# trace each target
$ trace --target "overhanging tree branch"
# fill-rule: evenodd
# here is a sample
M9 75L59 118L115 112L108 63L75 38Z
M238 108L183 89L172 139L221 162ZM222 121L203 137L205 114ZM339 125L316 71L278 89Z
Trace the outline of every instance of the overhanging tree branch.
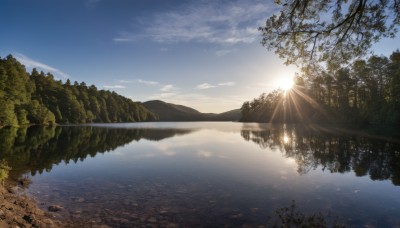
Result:
M399 0L355 0L345 1L323 0L308 0L304 1L296 0L287 0L280 3L282 7L281 11L278 15L274 15L266 21L266 26L259 28L263 35L262 44L270 50L274 50L281 58L285 59L287 64L309 64L312 62L327 62L331 61L339 63L347 62L361 55L366 54L368 50L374 42L378 41L380 37L393 37L396 33L399 26ZM395 18L390 22L388 18ZM385 3L392 1L392 4Z

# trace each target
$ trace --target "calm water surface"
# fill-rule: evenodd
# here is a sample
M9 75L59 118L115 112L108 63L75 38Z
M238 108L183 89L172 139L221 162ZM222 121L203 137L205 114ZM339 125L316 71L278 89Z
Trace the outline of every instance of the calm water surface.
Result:
M352 131L315 126L198 122L194 123L158 123L102 124L87 126L75 126L51 128L5 129L0 131L1 148L0 157L6 159L13 168L13 175L28 176L32 181L26 192L37 199L43 209L55 204L63 207L60 216L88 222L94 225L103 224L115 227L152 226L188 227L209 226L255 226L272 224L276 218L274 211L280 208L291 205L293 199L299 212L309 215L322 212L329 221L336 220L349 226L400 227L400 139L390 135L385 137L378 133Z

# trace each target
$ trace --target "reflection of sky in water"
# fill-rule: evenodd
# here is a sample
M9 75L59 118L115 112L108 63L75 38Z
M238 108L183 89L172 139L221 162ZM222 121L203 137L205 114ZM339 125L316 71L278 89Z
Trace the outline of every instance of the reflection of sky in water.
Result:
M245 141L240 134L241 128L260 130L260 125L232 123L215 124L193 123L191 127L198 129L194 132L157 141L142 139L138 142L134 141L111 152L97 155L93 158L87 158L82 162L63 164L53 167L50 173L35 176L29 191L37 198L50 204L60 204L72 211L95 205L100 211L110 207L122 213L141 211L141 217L156 217L157 221L172 219L167 216L159 216L154 210L166 209L180 213L184 218L174 217L174 221L180 224L201 224L205 216L212 222L224 224L264 224L268 215L275 209L290 205L291 200L295 200L300 209L307 212L329 211L351 224L368 224L383 225L400 223L396 213L400 205L400 189L387 181L372 181L368 176L358 177L352 172L342 174L316 168L301 176L297 171L298 167L294 158L286 158L279 150L263 149L257 144ZM285 132L282 139L284 144L291 144L292 137ZM176 123L161 123L162 127L171 128ZM83 198L84 202L68 202L72 198ZM104 198L105 194L112 195L112 202ZM131 204L125 207L121 206L127 199ZM187 123L179 123L177 127L187 127ZM57 194L52 197L52 192L55 187ZM151 123L152 128L159 124ZM105 215L98 212L99 217Z

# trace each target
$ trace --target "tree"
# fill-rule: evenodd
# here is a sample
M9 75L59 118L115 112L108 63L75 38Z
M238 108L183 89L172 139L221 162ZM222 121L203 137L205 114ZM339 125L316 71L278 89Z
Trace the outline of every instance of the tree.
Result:
M42 125L55 124L55 117L53 113L49 110L44 105L39 103L37 100L32 100L28 107L29 113L28 118L31 123L39 124Z
M114 92L99 90L94 86L87 87L85 82L71 84L69 78L64 84L60 81L55 81L54 76L49 73L39 72L34 68L31 74L27 73L25 67L10 55L3 59L0 57L0 128L7 126L16 126L34 124L44 125L58 123L115 122L130 122L154 120L157 119L156 115L147 110L141 103L135 102Z
M14 112L15 108L14 104L6 100L0 99L0 128L3 126L18 126L18 122L17 117Z
M271 16L266 22L265 27L259 27L263 37L262 43L268 50L275 50L279 57L284 59L286 64L312 65L319 62L325 62L329 64L337 64L346 63L355 58L365 55L372 44L378 41L383 37L389 37L393 38L397 32L400 22L400 0L394 0L281 0L274 0L281 7L280 14Z
M347 67L331 67L318 74L313 75L312 71L303 73L295 78L295 86L290 90L286 92L286 96L279 98L271 93L266 96L263 93L259 98L249 102L245 102L242 107L242 117L241 121L247 122L251 121L260 122L270 121L271 122L305 122L348 123L364 125L369 123L382 124L400 124L400 51L396 50L389 58L384 56L372 56L365 60L357 60ZM270 102L282 100L286 102ZM276 117L284 115L284 119ZM265 118L265 116L270 116L274 118ZM278 109L283 106L286 108Z

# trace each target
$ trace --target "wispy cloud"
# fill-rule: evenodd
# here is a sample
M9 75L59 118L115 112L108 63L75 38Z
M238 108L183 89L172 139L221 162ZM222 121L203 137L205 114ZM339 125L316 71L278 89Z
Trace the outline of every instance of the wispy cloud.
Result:
M39 70L46 71L44 72L49 72L55 75L56 77L59 76L65 79L70 77L69 75L58 69L50 66L38 61L32 59L20 53L15 53L14 55L16 59L28 68L36 68Z
M179 94L178 93L170 92L165 92L161 93L155 94L149 97L150 100L157 99L161 99L170 98L175 96Z
M165 92L169 92L177 90L177 88L171 84L167 84L169 85L165 85L159 90Z
M131 38L113 38L113 41L117 43L124 42L130 42L134 40Z
M226 55L237 51L236 49L228 49L224 50L219 50L214 53L219 57L224 56Z
M159 82L153 81L144 80L140 79L135 79L137 80L118 80L119 83L125 83L123 84L130 83L138 83L148 85L159 85Z
M201 90L205 89L208 89L216 87L217 86L212 85L208 83L203 83L196 86L197 89L203 89Z
M119 83L134 83L137 81L135 80L118 80Z
M224 83L219 83L218 86L234 86L235 84L235 82L222 82Z
M203 83L196 86L196 89L200 89L201 90L213 88L223 86L234 86L235 84L235 82L222 82L224 83L219 83L215 85L214 85L207 83Z
M138 83L144 84L147 85L158 85L159 83L155 81L150 81L146 80L138 79Z
M114 42L123 42L134 41L143 37L150 38L154 41L162 43L186 42L193 41L207 43L229 44L246 43L251 43L255 41L259 35L257 28L268 16L269 11L268 2L257 0L241 0L225 2L203 0L195 3L183 5L174 11L163 12L152 15L147 18L138 19L138 22L144 29L141 34L123 31L119 36L114 38Z
M104 85L103 88L108 89L125 89L126 87L122 85Z

